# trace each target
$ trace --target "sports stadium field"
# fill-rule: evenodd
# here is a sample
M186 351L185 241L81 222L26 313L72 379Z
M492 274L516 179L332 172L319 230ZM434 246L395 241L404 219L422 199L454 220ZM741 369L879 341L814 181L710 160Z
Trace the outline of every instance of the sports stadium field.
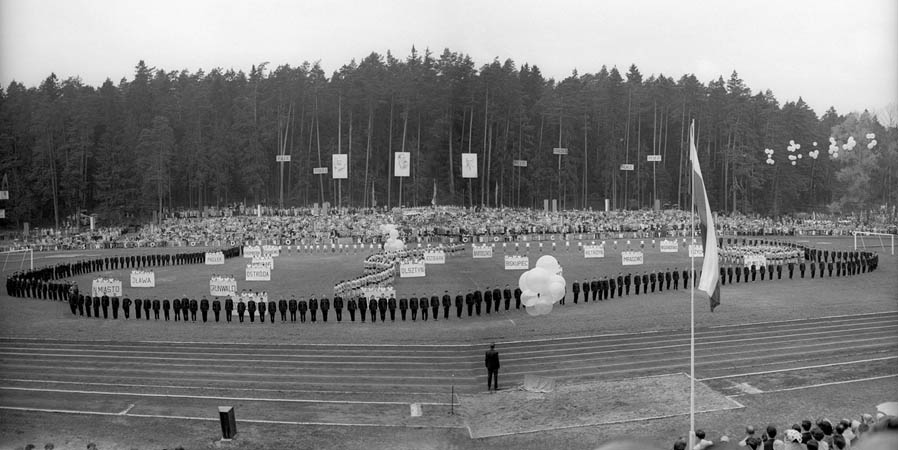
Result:
M291 323L223 323L105 320L72 316L66 303L0 296L0 448L53 443L58 448L83 448L92 441L100 448L404 448L593 448L609 439L640 438L663 449L688 430L690 292L683 289L574 305L557 306L549 316L530 317L522 309L458 318L410 322L365 323L335 322ZM898 400L898 271L895 257L879 247L879 270L851 277L789 279L724 285L721 306L711 314L705 297L696 293L696 366L698 425L712 436L739 436L745 425L790 424L809 417L854 418L883 401ZM243 258L227 260L225 266L155 267L157 284L144 297L198 297L207 293L210 274L237 274L239 289L267 290L271 298L331 295L333 283L362 274L364 253L283 253L277 259L271 282L243 282ZM469 252L448 258L445 266L430 266L424 279L397 279L397 296L418 296L510 285L513 290L520 272L503 271L501 249L490 259L472 259ZM585 259L571 247L542 248L561 262L567 282L630 271L620 265L620 250L606 242L606 259ZM489 342L496 342L502 360L499 394L486 394L482 354ZM646 243L646 263L632 272L688 267L685 251L663 255ZM217 406L235 405L239 434L233 442L220 442ZM115 254L119 251L81 251L35 254L35 266ZM528 374L555 378L559 388L554 394L524 393L515 389ZM851 249L851 239L831 237L789 238L822 249ZM84 292L97 275L128 279L125 270L75 277ZM20 259L9 259L4 274L19 267ZM411 417L411 404L421 404L422 416ZM542 253L530 248L531 266ZM129 297L141 296L125 287Z

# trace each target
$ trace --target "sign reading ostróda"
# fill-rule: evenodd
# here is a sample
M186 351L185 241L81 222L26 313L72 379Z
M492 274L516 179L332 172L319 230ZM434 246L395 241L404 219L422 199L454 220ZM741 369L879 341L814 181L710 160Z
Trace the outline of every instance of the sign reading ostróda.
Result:
M262 248L259 246L245 246L243 250L243 256L246 258L250 258L262 256Z
M135 288L150 288L155 287L155 276L154 272L137 270L132 270L130 276L130 287Z
M274 261L273 257L269 256L261 256L259 257L253 257L251 264L261 266L267 267L269 270L273 270L273 265Z
M407 263L400 263L400 278L426 277L426 269L425 264L420 262L414 263L409 262Z
M644 264L644 256L643 252L639 251L625 251L621 253L622 257L622 265L626 266L631 265L640 265Z
M505 270L529 270L529 257L525 256L510 256L506 255L504 258L504 266Z
M584 254L584 258L604 258L605 254L603 245L584 245L583 248Z
M210 280L210 295L222 297L230 296L237 292L237 284L236 279L226 278L214 278Z
M205 265L223 265L225 262L225 258L223 252L209 252L205 253Z
M121 280L101 278L92 280L91 292L91 296L96 297L101 297L105 295L111 297L122 297L122 284Z
M245 272L245 277L246 281L271 281L271 269L265 266L252 264L247 264Z
M660 240L660 253L674 253L678 252L678 244L676 240Z
M688 247L689 257L702 257L704 256L703 251L703 245L699 244L690 244Z
M473 257L474 259L487 258L492 258L493 254L493 248L488 245L472 245Z
M444 251L424 251L424 259L426 264L446 264L446 256Z

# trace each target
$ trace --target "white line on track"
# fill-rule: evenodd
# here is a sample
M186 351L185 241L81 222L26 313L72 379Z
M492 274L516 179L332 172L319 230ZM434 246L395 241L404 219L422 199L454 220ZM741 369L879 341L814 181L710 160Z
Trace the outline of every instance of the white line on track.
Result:
M126 415L130 410L134 408L135 404L134 403L130 403L126 409L119 413L119 415Z
M100 391L34 388L12 387L0 386L0 390L32 392L42 392L64 394L80 394L95 395L164 398L173 398L207 400L241 401L256 402L285 403L310 403L333 404L378 405L407 405L411 402L365 401L341 400L282 399L272 398L246 397L212 396L206 396L175 394L166 394ZM413 402L425 405L440 406L449 406L451 403L439 402Z
M793 368L764 371L735 374L697 379L697 381L705 381L721 379L734 378L747 376L762 375L802 370L837 366L888 360L898 359L898 356L890 356L886 357L866 359L862 360L849 361L799 367Z
M770 390L764 391L763 394L766 394L784 392L808 389L831 386L854 383L879 380L898 377L898 374L890 374L881 376L847 380L835 382L824 383L802 386ZM736 394L728 397L739 397L747 395L761 395L759 394Z

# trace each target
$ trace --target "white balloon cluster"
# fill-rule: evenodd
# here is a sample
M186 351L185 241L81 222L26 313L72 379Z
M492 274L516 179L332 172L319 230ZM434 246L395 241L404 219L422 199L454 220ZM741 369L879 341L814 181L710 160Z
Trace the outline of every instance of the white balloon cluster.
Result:
M842 146L842 150L847 151L853 150L857 143L854 138L853 136L849 136L848 141L844 144Z
M873 149L877 144L877 140L876 142L875 138L870 138L869 136L876 136L871 133L869 135L868 133L868 139L871 139L869 143L868 141L867 148L869 149Z
M538 259L534 268L523 273L519 279L519 287L521 291L521 301L526 307L527 313L534 316L547 314L551 312L554 304L564 297L566 288L566 282L562 275L562 269L555 257L548 255L544 255Z
M406 248L404 241L398 239L399 233L394 224L384 224L379 226L382 234L387 235L387 238L384 244L384 250L389 251L399 251Z
M774 161L772 157L774 153L773 149L768 148L763 151L767 154L766 164L770 165L774 165Z
M810 157L816 160L818 158L819 154L819 150L816 150L815 148L815 150L808 152L809 157Z
M839 147L834 137L830 137L829 140L830 144L829 146L828 153L833 159L838 158Z
M866 139L871 140L875 139L875 133L867 133L866 135Z
M794 143L794 140L790 140L787 149L790 153L800 149L802 145ZM796 165L796 159L801 159L803 155L799 154L797 155L789 155L789 160L790 158L792 166Z

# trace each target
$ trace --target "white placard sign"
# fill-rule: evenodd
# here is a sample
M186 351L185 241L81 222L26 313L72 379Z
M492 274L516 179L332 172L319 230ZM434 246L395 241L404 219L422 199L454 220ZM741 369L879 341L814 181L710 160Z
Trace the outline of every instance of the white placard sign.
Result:
M326 167L315 167L317 168L313 168L313 174L316 175L324 175L328 173L328 168Z
M634 169L634 165L632 164L621 164L620 166L620 170L623 171L633 171Z
M5 190L0 190L0 200L9 200L9 191Z
M251 264L254 265L263 266L271 270L275 269L273 264L274 260L271 256L261 256L259 257L253 257Z
M210 280L210 295L224 297L237 293L237 286L236 279L214 278Z
M661 162L662 158L662 156L660 155L647 155L647 161L650 162Z
M477 153L462 153L462 178L477 178L478 173L477 164Z
M567 155L568 153L568 148L562 148L558 147L560 148L553 148L553 154L556 155Z
M91 292L91 296L96 297L101 297L105 295L111 297L122 297L122 284L121 280L101 278L92 280Z
M426 277L426 268L424 263L419 262L413 263L409 262L407 263L400 263L400 278Z
M583 248L584 254L584 258L604 258L605 254L604 247L603 245L584 245Z
M271 281L271 270L267 267L261 265L247 264L245 272L245 277L246 281Z
M223 252L205 252L205 265L223 265L225 262L225 258Z
M276 162L291 162L291 155L276 155Z
M510 256L506 255L504 258L504 266L505 270L529 270L529 257L525 256Z
M262 255L260 256L265 256L278 257L282 246L276 245L263 245L262 250Z
M135 288L150 288L155 287L155 276L154 272L149 271L145 271L133 270L130 275L130 287Z
M348 179L348 154L333 154L332 157L332 179Z
M488 258L492 258L493 254L493 248L488 245L482 245L480 246L476 245L472 245L473 259Z
M528 167L528 161L526 160L513 160L513 167Z
M258 246L245 246L243 250L243 256L246 258L250 258L262 256L262 248Z
M394 161L394 177L410 177L410 152L395 152Z
M753 265L758 266L758 267L767 265L766 256L762 255L743 255L744 267L749 267Z
M425 264L445 264L446 260L446 256L444 251L425 251L424 256Z
M644 253L640 251L625 251L621 253L622 257L622 265L626 266L631 265L640 265L644 264Z
M676 240L660 240L660 253L673 253L678 252L678 244Z
M689 257L703 257L703 245L699 244L689 244L688 249Z

